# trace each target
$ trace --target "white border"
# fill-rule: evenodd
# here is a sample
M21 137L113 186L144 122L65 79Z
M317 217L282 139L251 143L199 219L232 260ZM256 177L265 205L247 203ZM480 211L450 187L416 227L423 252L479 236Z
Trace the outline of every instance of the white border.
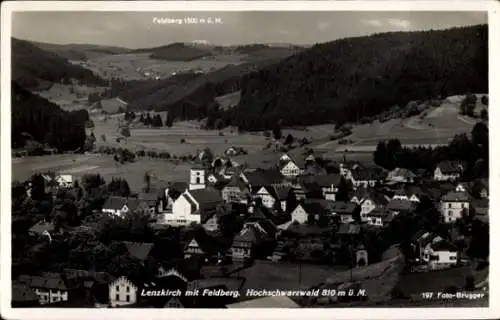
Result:
M227 309L222 311L214 310L132 309L14 309L10 307L11 292L10 269L11 210L10 187L11 182L10 123L10 42L13 11L128 11L132 12L145 11L288 11L485 11L489 11L489 82L490 106L490 122L500 119L498 84L493 80L498 79L499 66L498 58L500 51L499 23L500 5L495 1L477 1L285 1L179 1L165 2L153 1L25 1L3 2L1 9L1 118L1 187L0 192L1 234L1 285L0 290L1 300L0 309L2 317L13 319L51 319L108 318L135 319L143 317L155 319L167 317L175 319L189 319L202 317L215 319L256 318L290 319L304 317L346 319L356 318L367 319L452 319L456 318L473 319L500 318L500 308L492 302L500 300L500 294L492 289L499 284L498 265L498 257L493 253L500 245L498 233L490 231L490 245L491 251L490 264L490 308L421 308L299 309L263 309L247 310ZM493 139L490 139L490 192L491 196L490 211L490 226L500 223L495 208L500 208L500 199L496 197L499 187L500 167L495 165L499 162L499 151L493 147ZM490 126L491 137L500 136L500 126Z

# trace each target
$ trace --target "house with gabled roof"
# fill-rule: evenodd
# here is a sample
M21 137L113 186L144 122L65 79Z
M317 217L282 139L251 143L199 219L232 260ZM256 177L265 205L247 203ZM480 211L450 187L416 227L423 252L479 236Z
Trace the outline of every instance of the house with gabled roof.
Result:
M52 236L56 230L55 225L51 222L47 222L43 220L39 221L29 229L29 234L33 235L47 237L50 241L52 238Z
M240 175L243 182L247 184L251 192L257 192L260 188L264 186L279 185L284 185L284 177L278 170L272 169L258 169L253 171L243 172Z
M416 234L415 233L411 239L411 246L413 250L413 252L415 256L420 261L428 261L428 256L426 257L424 256L424 252L427 245L434 239L436 235L433 233L423 229L423 230L418 231Z
M406 200L413 201L419 203L423 198L427 196L423 190L418 186L416 185L405 185L395 192L392 198L393 199Z
M172 225L188 225L192 223L204 224L216 211L218 206L223 204L223 200L220 194L217 190L209 188L203 189L187 190L174 202L171 214L165 214L165 223Z
M323 196L326 200L331 200L335 201L336 194L342 179L342 176L338 174L328 174L324 175L318 175L311 178L310 180L317 184L321 189Z
M233 239L233 243L231 248L231 252L233 261L243 261L248 259L254 256L254 250L259 246L269 241L274 240L277 231L276 227L274 230L275 234L270 236L269 232L272 231L269 224L263 223L262 224L262 220L257 222L246 222L243 228L237 236ZM271 230L265 230L269 228Z
M385 208L381 207L379 207L370 211L365 215L364 220L369 225L375 226L378 227L385 227L391 222L394 217L393 213Z
M117 279L109 284L109 301L111 307L117 307L122 306L131 305L135 304L138 300L139 296L139 286L135 283L123 276Z
M407 169L403 168L397 168L393 170L387 175L386 181L390 182L395 183L412 183L415 181L416 175L411 171Z
M351 181L352 185L355 189L358 188L367 188L371 187L372 188L384 182L386 175L382 169L378 168L370 168L358 166L354 169L350 170L350 173L347 178Z
M467 192L462 192L450 191L441 198L440 207L444 220L445 223L453 223L458 219L462 218L464 212L468 212L470 208L470 198Z
M416 202L408 200L397 199L393 199L388 202L388 203L386 207L394 216L403 213L413 213L416 209L417 207Z
M138 199L142 206L145 207L148 213L153 214L157 212L158 210L157 208L159 203L158 196L158 194L150 192L147 193L145 192L139 194Z
M436 270L450 267L458 263L458 249L454 244L431 232L423 230L415 234L412 240L412 246L420 262L428 265L430 269Z
M13 308L26 307L39 307L40 303L38 295L29 287L25 284L18 281L12 281L12 289L11 304Z
M144 202L140 203L142 202L137 198L128 198L116 196L110 196L106 201L103 206L101 211L118 217L124 217L126 214L137 211L142 210L149 211L147 206Z
M309 219L313 219L316 221L322 216L326 217L331 218L333 214L333 207L334 201L329 200L317 199L307 199L300 202L295 209L291 212L291 220L303 224L309 221Z
M376 209L380 209L385 208L389 201L386 196L382 193L373 189L359 189L359 191L355 193L351 199L351 203L352 202L358 203L361 207L360 213L361 221L367 221L367 214Z
M335 201L332 205L332 212L334 216L339 216L341 223L350 223L356 221L360 218L360 207L357 203L342 201Z
M292 157L288 154L283 154L279 160L279 170L285 177L290 178L295 178L303 173L306 167L306 160L299 157Z
M246 196L247 192L249 192L248 188L244 183L238 176L233 176L227 185L225 185L221 192L222 193L222 197L225 202L239 202L246 201Z
M441 161L436 167L434 171L434 180L439 181L455 181L459 179L464 170L464 166L458 161Z
M19 282L24 284L31 288L39 298L39 302L43 305L63 301L68 301L69 294L76 292L78 289L77 283L65 280L60 274L54 273L42 276L21 275L19 278Z
M281 207L282 211L286 211L286 201L288 197L291 192L291 188L284 186L277 186L273 185L271 186L263 186L255 193L254 197L262 199L262 203L266 208L270 209L274 208L276 202L278 202L280 207Z

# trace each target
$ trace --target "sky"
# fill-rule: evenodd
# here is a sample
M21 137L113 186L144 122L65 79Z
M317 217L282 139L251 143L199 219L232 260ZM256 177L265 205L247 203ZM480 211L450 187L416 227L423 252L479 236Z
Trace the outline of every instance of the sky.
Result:
M333 11L305 12L250 11L242 12L192 12L15 12L13 16L12 35L21 39L58 44L81 43L124 47L133 49L159 46L175 42L189 42L197 40L205 40L212 44L222 45L227 44L274 43L312 44L330 41L341 38L391 31L405 31L439 29L461 26L487 23L487 12L409 12L382 12L378 11L364 12L338 12ZM187 24L184 18L197 18L197 23Z

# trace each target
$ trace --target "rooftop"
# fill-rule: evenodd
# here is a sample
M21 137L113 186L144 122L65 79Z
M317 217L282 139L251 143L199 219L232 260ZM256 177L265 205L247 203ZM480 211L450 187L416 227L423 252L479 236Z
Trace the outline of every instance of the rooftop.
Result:
M442 201L445 202L465 202L469 201L469 197L468 197L467 193L463 192L450 191L441 198Z

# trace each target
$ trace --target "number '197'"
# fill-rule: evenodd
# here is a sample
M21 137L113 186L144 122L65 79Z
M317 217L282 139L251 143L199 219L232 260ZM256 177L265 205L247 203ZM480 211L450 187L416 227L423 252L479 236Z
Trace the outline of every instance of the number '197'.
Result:
M433 297L433 292L425 292L421 293L423 299L432 299Z

